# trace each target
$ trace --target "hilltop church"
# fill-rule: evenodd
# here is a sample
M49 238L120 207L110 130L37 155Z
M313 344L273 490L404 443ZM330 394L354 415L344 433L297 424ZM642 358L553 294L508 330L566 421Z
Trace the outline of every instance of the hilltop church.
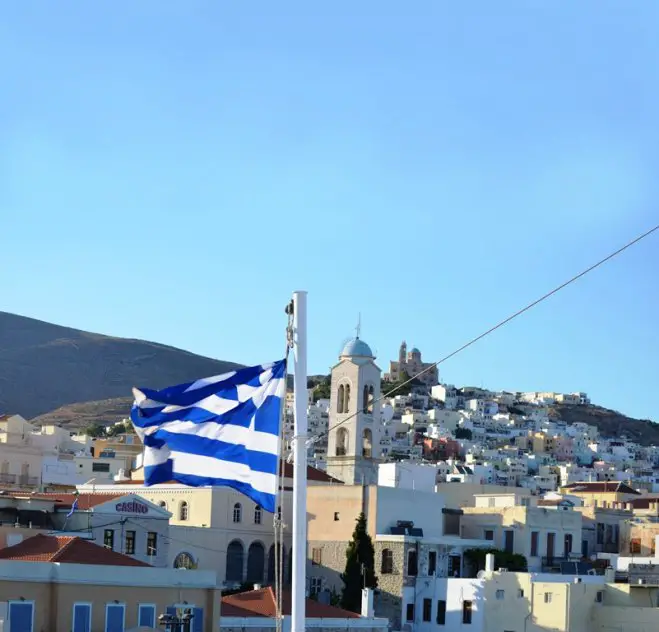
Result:
M390 361L389 373L385 374L385 380L395 382L399 380L403 374L412 377L422 371L426 371L417 379L428 387L436 386L439 382L438 367L432 363L424 363L419 349L414 346L408 354L407 349L407 343L403 341L399 350L399 357L398 361Z

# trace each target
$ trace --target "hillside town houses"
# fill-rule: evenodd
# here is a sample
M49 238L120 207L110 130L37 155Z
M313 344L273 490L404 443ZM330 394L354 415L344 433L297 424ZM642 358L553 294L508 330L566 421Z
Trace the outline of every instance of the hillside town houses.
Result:
M510 392L442 383L437 367L423 361L420 350L403 343L384 375L369 345L358 336L346 343L325 381L309 383L307 403L310 436L307 469L308 551L307 560L308 628L425 632L462 629L488 632L649 630L659 627L659 448L631 442L624 436L602 436L595 425L564 420L560 410L591 407L587 393ZM160 629L162 617L190 613L191 632L275 628L276 559L282 560L285 591L290 583L293 399L286 396L278 515L283 523L282 540L278 545L272 515L238 492L224 487L189 488L173 481L144 488L140 439L126 420L115 422L97 437L52 425L35 426L14 410L0 416L0 621L12 632ZM375 551L376 587L365 589L360 613L339 608L347 548L361 514Z

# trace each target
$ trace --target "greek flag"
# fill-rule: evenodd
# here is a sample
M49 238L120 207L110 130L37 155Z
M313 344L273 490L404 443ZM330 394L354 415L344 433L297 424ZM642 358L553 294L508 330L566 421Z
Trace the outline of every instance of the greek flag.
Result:
M185 384L169 387L159 391L143 388L133 390L135 401L131 411L131 420L144 444L144 480L146 486L174 481L190 486L228 486L240 491L270 513L275 511L280 453L279 441L281 412L286 390L286 360L243 369Z

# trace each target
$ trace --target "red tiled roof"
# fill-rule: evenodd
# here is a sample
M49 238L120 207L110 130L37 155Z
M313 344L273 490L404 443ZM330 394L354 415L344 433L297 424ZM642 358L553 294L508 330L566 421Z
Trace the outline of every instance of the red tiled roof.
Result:
M39 534L14 545L0 550L0 559L31 562L52 562L78 564L87 564L113 566L151 567L151 565L77 537L69 536L54 536Z
M629 501L634 509L650 509L652 504L659 505L659 497L655 496L646 496L634 499L630 499Z
M77 496L78 500L77 509L82 511L90 509L124 495L119 493L97 493L95 494L80 494ZM70 493L36 493L28 495L30 499L45 500L50 500L54 502L56 507L71 507L77 495Z
M580 482L569 484L563 488L576 492L601 493L619 493L641 495L640 493L621 481L608 481L604 482Z
M265 617L274 618L276 614L276 602L274 590L270 586L262 589L243 592L222 597L222 601L220 615L228 617ZM333 606L323 604L307 598L305 611L308 618L360 618L359 614ZM284 615L291 615L291 596L290 591L282 591L282 607Z

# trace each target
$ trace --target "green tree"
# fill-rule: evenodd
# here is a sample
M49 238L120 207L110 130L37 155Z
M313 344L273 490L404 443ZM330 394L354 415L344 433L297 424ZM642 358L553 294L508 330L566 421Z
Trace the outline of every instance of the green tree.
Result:
M363 512L358 517L352 539L348 545L346 553L346 564L344 572L341 576L344 586L341 599L341 607L353 612L360 612L361 606L361 592L364 587L371 588L377 587L377 579L375 575L375 554L372 540L366 529L366 518Z
M463 555L466 563L474 577L478 571L485 569L486 554L493 553L495 557L495 569L502 568L506 568L512 572L526 572L528 567L527 560L523 555L511 553L501 550L493 548L489 549L478 549L474 548L465 550Z
M471 440L473 435L472 431L470 429L466 428L457 428L455 432L455 435L456 439L460 439Z
M102 425L98 424L93 424L86 427L83 433L90 437L95 438L101 437L105 436L105 429Z

